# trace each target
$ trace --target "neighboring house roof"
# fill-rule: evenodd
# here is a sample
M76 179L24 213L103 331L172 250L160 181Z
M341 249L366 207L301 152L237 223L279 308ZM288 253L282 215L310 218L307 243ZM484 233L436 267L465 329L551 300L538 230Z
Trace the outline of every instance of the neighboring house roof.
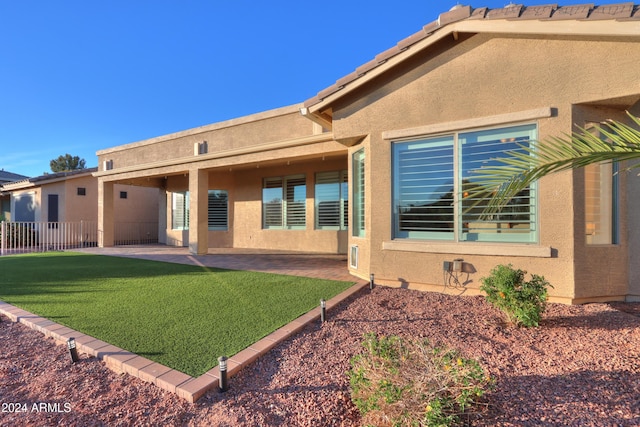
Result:
M26 176L6 171L3 169L1 170L0 171L0 185L5 183L17 181L29 178Z
M437 20L426 25L421 30L399 42L393 47L381 53L329 87L319 92L316 96L305 101L301 113L328 128L331 128L332 114L330 104L395 66L446 37L452 36L456 41L461 33L482 33L550 34L592 36L640 36L640 7L631 2L610 5L596 6L589 4L566 6L559 6L555 4L539 6L527 6L511 4L499 9L480 8L458 5L447 12L440 14ZM615 21L617 25L611 25L611 21Z
M57 182L65 180L71 177L78 177L88 175L90 175L99 169L96 167L83 169L46 174L37 177L24 179L17 181L4 184L1 187L2 191L11 191L34 187L49 183Z

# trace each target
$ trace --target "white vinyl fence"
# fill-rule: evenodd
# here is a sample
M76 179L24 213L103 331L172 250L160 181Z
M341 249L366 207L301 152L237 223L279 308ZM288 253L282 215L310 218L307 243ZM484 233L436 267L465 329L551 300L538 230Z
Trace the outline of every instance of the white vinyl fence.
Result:
M12 222L2 221L0 225L0 255L33 252L58 251L86 247L96 247L98 243L98 231L97 222L93 221L67 222ZM134 223L122 222L114 224L114 244L119 245L148 244L158 242L158 223Z

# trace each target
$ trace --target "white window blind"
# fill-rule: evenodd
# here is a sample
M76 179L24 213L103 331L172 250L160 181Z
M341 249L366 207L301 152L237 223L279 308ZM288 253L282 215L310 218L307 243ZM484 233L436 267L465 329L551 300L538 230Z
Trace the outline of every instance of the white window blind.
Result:
M208 190L208 230L228 230L228 193L224 190Z
M408 238L426 238L446 240L453 239L454 227L454 215L453 196L454 186L453 179L454 173L453 136L435 138L403 144L394 144L395 193L396 236Z
M189 201L188 192L173 192L172 195L172 229L189 229Z
M531 242L536 240L536 203L535 198L536 192L528 188L522 191L497 213L489 217L482 214L490 195L473 199L468 197L475 190L474 177L482 166L493 166L501 164L494 159L507 156L507 152L515 152L526 153L521 147L529 147L530 142L535 138L535 125L526 125L501 129L495 129L475 132L463 133L459 136L461 180L459 184L458 197L461 202L462 219L459 225L460 229L460 239L471 241Z
M306 223L306 180L304 176L298 176L296 177L290 177L285 179L286 187L286 225L290 228L295 228L304 227Z
M348 225L348 193L347 170L342 171L321 172L316 174L315 189L316 221L316 229L346 229Z
M305 228L306 224L306 179L304 175L296 175L294 176L265 178L263 186L263 228L267 229L274 228L281 228L298 229Z
M535 124L504 128L462 133L410 141L395 142L393 146L393 175L394 237L401 238L466 241L505 242L533 242L537 239L535 185L523 191L498 213L488 216L482 214L490 195L471 198L475 188L474 180L479 168L497 163L496 158L505 157L507 151L521 150L520 146L527 146L535 137Z

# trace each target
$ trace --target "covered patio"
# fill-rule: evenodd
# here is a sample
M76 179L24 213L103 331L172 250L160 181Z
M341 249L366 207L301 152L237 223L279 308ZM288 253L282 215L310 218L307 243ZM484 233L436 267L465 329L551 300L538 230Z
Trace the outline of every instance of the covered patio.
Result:
M135 246L122 246L82 248L73 251L104 255L136 258L225 269L254 271L317 278L344 281L360 281L349 273L347 263L347 255L341 254L328 254L258 249L224 248L210 248L207 254L197 255L190 253L189 248L160 245L137 245Z

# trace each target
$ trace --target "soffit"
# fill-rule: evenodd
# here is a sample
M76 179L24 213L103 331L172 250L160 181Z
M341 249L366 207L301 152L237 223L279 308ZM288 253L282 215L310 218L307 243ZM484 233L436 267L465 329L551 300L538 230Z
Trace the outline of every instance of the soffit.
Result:
M474 9L469 6L457 6L439 16L437 20L426 25L419 31L401 41L391 48L379 54L373 59L303 103L302 114L327 126L331 121L333 103L378 76L386 72L445 38L452 37L456 41L461 33L483 33L560 35L611 37L628 36L640 37L640 7L631 2L599 6L588 4L560 6L556 4L537 6L509 5L501 9L478 8Z

